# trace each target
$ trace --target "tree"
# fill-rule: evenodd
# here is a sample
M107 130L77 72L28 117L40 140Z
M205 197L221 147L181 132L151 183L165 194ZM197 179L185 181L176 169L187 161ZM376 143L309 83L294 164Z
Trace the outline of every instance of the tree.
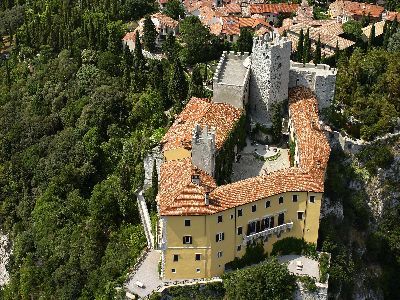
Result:
M180 110L183 104L186 99L188 92L188 85L184 71L178 59L175 59L171 67L171 71L168 86L168 93L169 97L173 102L176 108L176 109Z
M198 65L196 65L193 69L191 78L190 87L190 96L193 97L204 97L204 93L203 80L200 70L200 66Z
M400 30L399 30L389 38L388 43L387 50L391 52L400 52Z
M303 62L304 46L304 33L302 28L300 31L299 41L298 39L297 49L296 58L298 62Z
M240 34L239 38L237 42L238 51L241 52L250 52L252 51L253 41L253 34L251 30L247 28L241 28L240 30Z
M204 26L201 22L200 19L194 16L189 16L182 21L180 25L180 35L182 42L185 46L181 51L182 61L186 64L190 65L194 65L197 63L201 63L209 60L210 56L214 54L211 50L211 35L209 29Z
M164 9L163 12L163 13L172 18L176 20L179 20L184 18L185 14L185 9L181 1L179 0L169 0L166 4Z
M176 41L175 35L170 31L167 36L166 40L163 44L162 47L163 51L169 60L171 60L174 58L176 58L178 50L178 45Z
M335 61L336 65L337 64L339 60L340 52L338 43L338 39L337 41L334 55Z
M361 22L353 20L351 20L343 24L343 30L345 34L346 38L348 38L355 42L361 42L362 40L362 35L363 35Z
M131 81L133 90L137 92L143 91L146 85L146 61L143 55L140 40L140 36L138 32L136 34L135 45L133 63L133 73L131 77Z
M320 63L321 63L321 44L320 37L319 35L318 40L316 44L316 47L314 57L314 62L316 65Z
M156 30L155 26L150 17L151 16L147 16L144 21L143 34L143 40L144 48L149 51L152 52L155 50L156 40L158 34Z
M303 59L303 63L308 63L310 62L311 54L311 40L309 34L309 28L308 28L305 36L304 43L304 50Z
M225 295L227 299L255 299L259 300L266 299L292 299L296 286L296 280L294 275L290 274L287 268L284 264L280 264L275 258L266 261L256 266L247 268L224 274L223 277L223 282L226 293Z
M375 24L372 24L372 25L369 38L368 41L368 47L369 49L373 47L375 43Z

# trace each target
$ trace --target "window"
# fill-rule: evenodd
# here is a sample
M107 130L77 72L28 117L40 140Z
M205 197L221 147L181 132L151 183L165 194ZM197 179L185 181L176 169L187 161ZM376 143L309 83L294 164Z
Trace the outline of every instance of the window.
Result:
M196 268L196 273L200 273L200 268Z
M239 245L237 247L237 252L240 252L241 251L241 247L243 246Z
M262 220L261 227L262 230L269 229L274 227L274 217L272 216L268 216L270 217L266 217Z
M240 217L244 214L243 213L242 209L238 209L237 213L239 218Z
M284 200L282 196L280 197L279 198L279 204L283 204L283 200Z
M280 213L278 216L278 226L281 225L285 224L284 223L284 213Z
M220 258L222 257L223 253L224 252L220 251L217 253L217 257Z
M192 244L192 236L184 236L183 239L183 244Z
M173 256L173 261L176 262L179 260L179 255L175 254Z
M191 220L187 219L185 219L184 223L185 221L185 225L186 227L191 226Z
M298 214L298 219L301 220L303 219L304 212L300 211L296 213Z
M237 233L238 235L242 235L243 231L243 228L242 227L238 227L237 229Z
M252 205L252 212L256 212L257 208L257 206L256 205Z
M195 254L195 260L197 261L201 260L201 254Z
M230 216L230 219L233 219L234 217L234 215L232 213Z
M309 200L311 203L315 203L315 196L310 196Z
M249 235L256 232L256 221L251 221L253 222L248 223L247 234L248 235Z
M269 208L270 206L270 201L266 201L265 204L265 208Z
M216 242L219 242L224 240L224 233L222 232L217 234L216 235Z
M217 217L218 223L221 223L222 221L222 215L221 215Z
M176 273L176 269L171 269L172 274L173 273Z
M293 202L297 202L298 200L298 195L293 195L292 198Z

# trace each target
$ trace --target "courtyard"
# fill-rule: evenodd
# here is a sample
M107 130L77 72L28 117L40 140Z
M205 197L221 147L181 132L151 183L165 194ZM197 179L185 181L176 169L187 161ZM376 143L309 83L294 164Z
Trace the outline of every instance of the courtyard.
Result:
M237 160L233 163L232 170L232 177L231 175L232 182L240 181L245 179L262 175L266 175L276 171L290 167L289 153L288 149L268 145L264 145L254 142L247 138L246 141L246 145L242 151L238 153Z

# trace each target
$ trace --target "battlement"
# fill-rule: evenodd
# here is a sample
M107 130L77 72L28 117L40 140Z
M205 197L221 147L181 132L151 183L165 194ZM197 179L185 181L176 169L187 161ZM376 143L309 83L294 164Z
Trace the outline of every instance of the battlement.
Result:
M210 175L214 177L215 169L216 140L216 132L215 128L210 128L206 125L203 129L199 124L196 124L192 132L192 161L193 165L206 172Z
M248 98L248 86L250 75L251 58L249 52L237 53L224 51L220 59L215 72L213 80L213 101L216 102L228 103L239 108L243 108Z
M305 64L291 61L291 66L290 64L291 69L295 69L307 71L316 73L317 75L324 76L331 75L335 75L338 73L337 72L336 68L333 68L328 65L324 64L320 64L314 65L316 64L307 63Z
M282 37L275 33L276 32L272 32L268 34L263 35L265 36L254 37L253 40L253 52L257 49L266 49L264 50L270 49L274 47L277 47L284 48L287 43L292 43L286 37Z

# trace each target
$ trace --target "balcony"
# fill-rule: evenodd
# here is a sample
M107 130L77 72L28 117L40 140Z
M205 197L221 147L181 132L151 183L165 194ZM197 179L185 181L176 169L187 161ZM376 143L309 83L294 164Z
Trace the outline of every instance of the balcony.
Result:
M250 234L251 235L244 236L243 240L243 244L246 244L247 242L251 242L257 239L262 237L266 237L273 234L278 234L287 230L288 230L292 229L293 225L293 223L291 220L290 222L282 224L275 227L266 229L262 231Z

